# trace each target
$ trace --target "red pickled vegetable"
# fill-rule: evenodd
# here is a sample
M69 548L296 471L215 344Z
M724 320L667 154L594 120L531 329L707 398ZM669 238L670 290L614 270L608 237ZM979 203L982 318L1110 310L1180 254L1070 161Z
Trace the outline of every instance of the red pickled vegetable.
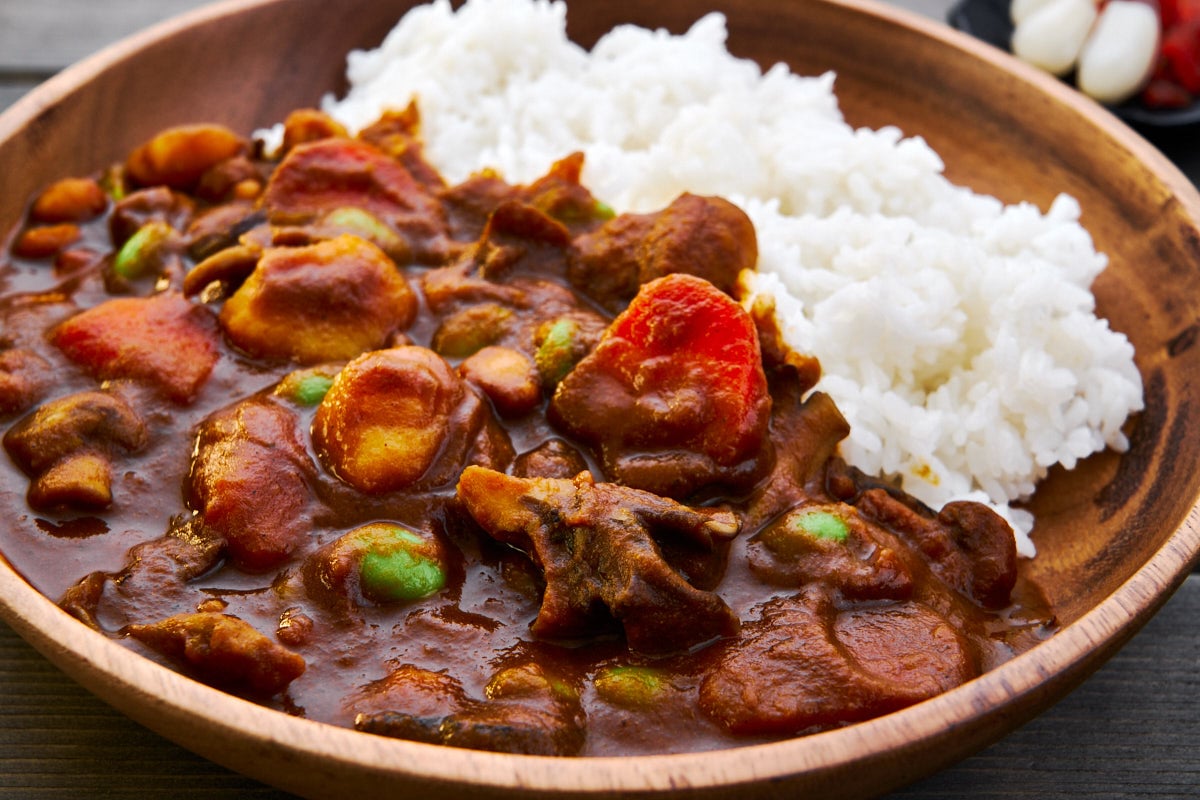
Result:
M1200 19L1200 0L1160 0L1160 13L1163 30L1167 31L1179 24L1187 21Z
M1193 102L1193 96L1180 86L1168 79L1157 78L1152 80L1142 91L1140 97L1142 104L1151 109L1174 109L1185 108Z
M1166 31L1162 46L1162 55L1172 80L1192 95L1200 94L1200 17L1177 24Z

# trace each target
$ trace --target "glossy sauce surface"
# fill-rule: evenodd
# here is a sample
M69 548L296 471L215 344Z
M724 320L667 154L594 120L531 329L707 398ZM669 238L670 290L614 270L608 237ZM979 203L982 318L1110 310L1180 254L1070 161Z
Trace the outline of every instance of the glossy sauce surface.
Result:
M810 393L819 366L781 346L766 306L746 312L729 296L756 255L749 220L723 200L685 196L657 214L615 216L578 184L579 158L568 157L532 186L510 186L491 174L448 187L422 159L412 110L351 139L318 114L296 115L282 166L228 131L168 132L94 183L111 190L93 216L63 222L34 203L0 270L5 444L3 503L19 511L0 548L29 581L75 616L160 661L284 711L385 735L514 752L597 755L676 752L734 746L843 725L913 704L969 679L1047 636L1054 623L1019 577L1010 531L985 508L955 503L938 513L849 468L836 457L846 424L826 396ZM39 250L36 231L66 224L78 230ZM37 417L96 419L85 427ZM136 321L163 320L149 337Z

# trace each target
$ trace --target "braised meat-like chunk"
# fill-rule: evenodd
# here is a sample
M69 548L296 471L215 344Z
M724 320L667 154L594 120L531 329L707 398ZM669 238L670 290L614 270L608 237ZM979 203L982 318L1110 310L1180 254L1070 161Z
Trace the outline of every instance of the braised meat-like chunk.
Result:
M126 564L119 573L94 572L87 575L67 590L59 601L59 606L68 613L97 630L119 629L136 620L170 615L170 609L186 595L188 582L216 567L225 551L225 540L198 517L176 519L165 536L139 544L129 551Z
M985 608L1000 609L1009 604L1017 581L1017 557L1014 537L1010 525L990 508L980 503L965 501L946 503L936 517L949 529L953 541L970 565L969 594Z
M467 304L491 301L509 305L520 305L524 299L521 290L508 284L522 273L552 270L563 262L571 237L567 227L536 207L513 200L506 200L492 211L477 241L465 248L453 262L424 276L423 285L429 306L439 313Z
M393 334L408 327L417 311L417 297L393 263L378 247L359 237L347 234L304 247L266 249L246 281L225 303L219 318L232 343L242 350L257 357L292 360L302 364L349 359L385 345Z
M647 284L624 312L613 321L598 346L569 372L556 389L549 410L551 419L598 451L608 478L657 494L681 499L711 484L747 488L769 468L771 451L767 437L771 405L754 322L738 304L705 280L676 273Z
M941 693L974 677L978 670L963 635L931 609L916 602L838 609L827 589L812 585L794 597L773 600L764 605L760 620L746 625L740 638L730 646L715 669L707 675L700 687L700 707L715 721L733 733L787 735L858 721L894 711Z
M430 190L419 182L403 164L366 142L348 139L329 138L299 145L290 151L272 175L263 198L272 222L278 224L302 224L336 209L358 208L385 222L407 244L408 258L423 263L438 263L446 257L448 224L443 210Z
M634 297L641 285L671 273L685 273L703 278L728 294L733 295L741 270L755 268L757 261L757 240L752 222L740 208L721 198L683 194L662 211L646 214L622 214L594 231L578 238L572 251L568 276L572 284L604 306L617 311Z
M596 199L580 181L585 159L583 152L574 152L555 162L545 175L517 190L522 200L560 221L574 232L584 232L593 229L613 217L614 213L610 207Z
M573 233L582 233L592 230L613 217L611 208L599 201L580 182L585 156L577 151L554 163L544 176L527 185L511 186L494 172L486 170L476 173L462 183L442 190L440 196L444 204L450 209L455 238L465 240L477 239L489 218L503 203L514 200L532 207L559 222Z
M297 430L295 414L268 398L254 397L219 412L206 419L198 432L187 488L189 505L201 513L205 523L227 540L230 558L237 566L250 571L261 571L280 565L296 547L308 526L304 516L310 501L310 483L316 472Z
M237 693L260 698L270 697L281 692L305 671L306 664L303 658L260 633L250 624L234 616L209 611L176 615L154 623L129 625L122 632L180 664L204 682Z
M801 371L785 365L772 374L772 406L771 429L772 441L786 444L775 449L773 466L769 475L756 486L746 505L743 524L748 532L753 532L777 516L792 508L824 495L827 469L831 458L835 457L839 444L849 433L849 425L830 396L821 392L813 392L806 397L805 393L810 387Z
M504 669L492 678L485 690L487 700L446 719L442 726L443 742L448 745L476 749L536 755L574 755L582 748L585 738L585 717L574 689L556 680L535 662Z
M501 670L486 686L484 701L468 697L457 681L445 675L405 665L369 687L351 702L359 710L354 721L357 730L386 736L473 749L532 755L573 755L579 752L585 740L585 718L576 690L551 677L534 662Z
M453 481L465 463L505 466L512 458L511 446L486 405L440 356L422 347L407 346L368 353L351 362L339 373L317 410L311 435L318 454L325 466L344 482L365 493L375 494L420 486L431 488Z
M1008 605L1017 578L1017 559L1014 538L1009 524L988 507L972 502L951 502L936 514L911 498L899 498L884 488L868 488L852 501L863 514L894 531L923 555L937 575L948 584L986 608L998 609Z
M696 588L666 562L653 534L680 537L698 549L710 551L737 532L737 520L731 513L707 508L690 508L664 498L614 484L595 484L586 473L572 480L542 478L522 479L475 467L465 469L458 485L458 496L470 514L491 537L523 549L545 572L546 587L540 611L531 629L538 637L569 639L595 634L601 621L596 613L603 608L622 625L629 648L642 653L667 653L679 651L737 631L738 619L718 595Z
M471 701L458 680L443 673L421 668L411 664L403 664L386 676L363 687L345 701L349 711L354 714L354 727L364 731L409 740L436 743L442 743L441 725L444 720L468 707Z

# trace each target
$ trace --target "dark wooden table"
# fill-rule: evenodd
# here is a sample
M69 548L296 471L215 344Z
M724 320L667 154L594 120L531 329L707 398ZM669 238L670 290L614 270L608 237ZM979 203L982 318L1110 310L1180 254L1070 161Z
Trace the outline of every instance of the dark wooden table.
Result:
M940 774L895 793L895 798L1075 798L1200 797L1200 576L1191 575L1162 611L1111 661L1058 705L996 744ZM282 793L211 763L136 724L79 688L0 622L0 798L160 798L206 800L287 797ZM202 4L205 0L0 0L0 110L66 65L137 29ZM1193 180L1200 184L1200 131L1187 131L1153 139ZM944 0L897 0L902 5L941 20L950 4Z

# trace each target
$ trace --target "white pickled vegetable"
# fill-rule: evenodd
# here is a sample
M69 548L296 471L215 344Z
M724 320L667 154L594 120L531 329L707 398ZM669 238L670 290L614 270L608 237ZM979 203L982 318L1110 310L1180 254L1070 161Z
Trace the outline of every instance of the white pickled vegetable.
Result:
M1138 91L1152 73L1158 48L1160 25L1158 14L1152 6L1138 0L1111 0L1100 14L1093 31L1085 43L1079 58L1077 85L1085 93L1103 103L1115 104L1126 100Z
M1069 72L1075 64L1097 16L1097 10L1093 0L1053 0L1045 5L1036 9L1013 29L1012 50L1019 58L1056 75L1063 75Z
M1049 4L1052 0L1012 0L1010 7L1010 18L1014 26L1020 24L1037 10Z

